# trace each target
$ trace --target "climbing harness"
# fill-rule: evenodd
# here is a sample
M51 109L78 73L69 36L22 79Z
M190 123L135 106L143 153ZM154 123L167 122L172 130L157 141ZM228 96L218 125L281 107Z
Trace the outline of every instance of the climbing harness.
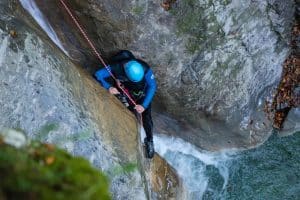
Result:
M114 76L109 67L104 61L100 54L95 47L82 27L79 23L78 21L72 13L70 9L63 0L60 0L60 1L64 8L75 24L90 46L94 53L100 61L104 66L114 80L117 84L118 88L122 91L134 106L138 105L137 104L126 90L126 89L119 84L120 83L118 79Z

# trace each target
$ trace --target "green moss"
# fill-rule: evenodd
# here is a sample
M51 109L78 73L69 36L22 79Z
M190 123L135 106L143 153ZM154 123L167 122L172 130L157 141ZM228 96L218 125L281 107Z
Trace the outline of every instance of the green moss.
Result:
M126 164L122 165L124 166L119 166L119 165L110 169L107 173L111 175L111 177L116 177L124 174L128 174L137 170L138 166L137 163L128 163Z
M132 13L136 15L141 15L143 13L144 9L142 6L136 6L132 8Z
M189 53L194 53L204 48L207 49L215 49L218 45L222 43L225 35L222 29L222 27L218 22L216 17L213 12L208 15L209 16L205 15L206 9L212 6L214 6L213 1L209 1L205 4L201 3L197 0L181 0L177 6L173 8L170 12L176 18L177 34L179 36L188 36L188 39L186 43L186 47Z
M106 177L96 169L91 166L90 163L82 158L75 158L64 151L56 148L54 146L42 144L37 142L33 142L28 146L18 149L3 143L0 138L0 175L1 179L0 184L0 198L7 199L71 199L100 199L105 200L110 198L108 190L108 181Z

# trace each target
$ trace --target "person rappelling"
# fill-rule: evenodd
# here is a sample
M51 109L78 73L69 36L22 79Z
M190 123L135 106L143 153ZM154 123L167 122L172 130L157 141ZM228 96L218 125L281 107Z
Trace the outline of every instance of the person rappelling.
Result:
M60 0L61 3L89 45L96 56L105 68L98 70L95 74L96 79L101 83L101 85L105 88L112 94L117 96L125 104L128 109L141 115L143 124L146 134L144 141L146 148L146 156L151 159L154 155L153 132L153 123L151 113L151 103L156 91L156 82L152 71L147 63L141 60L135 58L135 57L130 51L124 50L120 51L117 55L113 57L113 63L109 66L107 65L96 48L67 5L63 0ZM111 85L107 80L105 80L112 77L113 81Z
M96 79L100 82L103 87L108 90L110 94L116 95L127 108L133 112L136 112L142 116L142 122L146 133L146 137L144 138L144 142L146 150L146 156L149 158L153 158L155 151L154 152L153 135L153 123L151 113L151 103L155 94L157 86L155 78L153 73L151 69L147 63L139 59L136 59L134 55L130 51L126 50L122 50L116 55L112 59L112 63L105 68L98 70L95 74ZM114 76L113 80L108 80Z

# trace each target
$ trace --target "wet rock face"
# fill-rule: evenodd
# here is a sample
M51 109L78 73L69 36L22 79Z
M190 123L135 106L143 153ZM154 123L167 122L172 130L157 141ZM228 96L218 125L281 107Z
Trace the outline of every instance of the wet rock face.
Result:
M242 1L177 1L169 12L169 22L158 26L167 28L170 32L165 34L158 30L152 32L161 34L157 37L164 41L156 40L155 48L151 48L154 44L144 45L150 48L141 52L151 52L150 59L154 64L159 81L160 89L158 97L163 100L164 107L170 113L200 129L198 132L208 135L216 135L215 142L221 138L227 140L232 139L234 134L239 139L242 135L245 145L257 144L270 127L263 119L263 114L260 110L264 97L271 95L270 88L276 85L281 73L281 65L287 55L289 49L288 45L290 28L290 23L293 18L293 2ZM157 17L155 21L160 23L164 17ZM146 40L140 39L135 45ZM231 137L224 138L223 134ZM140 30L143 25L139 24Z
M166 161L157 155L156 154L153 158L152 162L150 164L150 168L149 173L151 185L153 189L152 197L151 199L163 200L168 199L176 199L181 200L179 199L184 199L183 189L181 180L179 180L176 173L174 169L169 166Z
M136 164L138 155L137 146L137 128L135 117L122 106L120 102L106 92L88 73L76 66L50 41L39 35L22 20L25 19L33 26L34 21L30 21L29 14L22 15L21 8L13 1L0 1L0 8L0 127L20 128L26 132L28 137L40 140L49 143L54 143L66 149L73 155L82 156L109 175L112 180L111 191L117 199L133 198L145 199L145 194L140 172L135 168L130 174L114 176L114 169L130 163Z
M191 0L173 1L167 12L161 5L162 1L104 1L96 0L86 1L72 0L68 2L99 49L107 59L114 52L120 49L129 49L152 66L157 78L159 86L155 101L160 108L159 112L165 112L177 119L179 123L187 124L194 129L193 134L188 136L183 134L183 138L190 140L189 136L196 139L192 141L201 146L201 142L197 138L205 135L218 146L220 136L231 147L233 142L240 146L249 146L262 141L271 129L270 123L266 120L262 110L265 99L270 97L280 78L283 63L290 50L289 43L295 6L292 0L285 1L275 0L252 1L242 0ZM59 8L58 13L64 12L57 0L45 3L39 2L39 7L44 8L43 13L51 19L52 14L46 8L50 6ZM69 42L64 43L73 50L82 46L83 52L76 52L80 55L86 54L88 48L78 34L74 30L75 39L81 42L75 48ZM56 29L60 31L63 38L72 38L69 31L64 30L52 20L52 24L56 24ZM92 56L75 56L83 63L94 57ZM72 23L66 14L61 15L72 29ZM220 144L219 147L229 147L226 145ZM290 129L295 130L296 125Z
M103 1L93 0L88 2L84 1L76 0L74 1L64 1L78 19L80 19L80 24L87 33L92 42L96 45L98 50L106 59L117 51L116 46L120 49L124 49L133 41L134 33L127 30L134 30L133 21L128 19L123 15L122 10L129 7L130 3L127 1L119 2L121 1ZM45 1L35 1L38 7L54 29L60 40L68 51L70 58L88 70L93 73L97 69L99 68L99 62L92 51L86 40L82 36L81 32L77 28L65 9L60 0L47 0Z
M69 151L72 155L84 157L107 174L111 180L110 189L113 199L147 199L148 195L145 188L149 188L149 193L158 192L147 180L143 180L145 173L150 173L150 166L143 166L141 160L145 159L142 152L142 145L139 136L140 127L137 126L136 119L120 102L101 87L86 70L74 64L63 52L59 50L17 1L4 1L0 2L0 103L0 127L9 127L24 130L29 138L59 145ZM172 185L168 185L167 192L172 191L172 196L177 195L178 181ZM167 169L172 179L178 180L175 172L171 172L168 164L164 162L163 166ZM160 166L161 158L157 155L151 166ZM13 133L9 132L10 138L17 139L21 145L23 138L16 137ZM164 177L160 176L161 180L166 188ZM157 174L153 174L152 178L156 179Z

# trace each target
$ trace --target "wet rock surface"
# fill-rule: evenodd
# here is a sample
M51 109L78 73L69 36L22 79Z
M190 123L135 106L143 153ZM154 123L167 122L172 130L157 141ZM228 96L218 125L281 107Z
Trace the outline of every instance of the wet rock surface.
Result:
M1 93L0 104L0 127L9 127L24 130L29 138L36 139L44 142L57 144L75 156L81 156L87 159L95 166L99 168L107 174L111 181L110 188L113 199L148 199L148 194L145 188L149 188L150 194L154 189L143 180L144 173L151 169L141 165L141 158L144 158L139 140L139 128L134 115L125 108L120 102L101 87L85 69L75 64L52 42L39 26L21 6L17 1L2 1L0 9L0 67L0 89ZM174 172L173 177L177 177ZM171 185L169 189L173 189Z
M29 15L22 15L16 2L1 1L0 5L0 67L0 89L1 93L0 102L0 127L10 127L24 130L30 138L38 139L44 142L57 144L76 156L82 156L109 175L111 179L111 191L116 199L135 198L146 199L140 172L137 168L129 173L113 176L113 169L124 166L129 163L137 163L137 135L138 131L134 116L128 111L113 97L100 87L98 83L87 73L75 65L51 42L38 34L31 28L26 25L22 19Z
M184 191L182 185L182 183L177 176L176 171L172 168L169 165L166 161L156 154L153 158L153 160L150 164L150 175L149 173L151 185L153 189L152 198L150 199L158 199L162 200L169 199L176 199L181 200L179 199L184 199Z
M155 101L159 113L165 113L172 118L180 122L182 130L187 123L193 130L193 141L188 134L182 138L204 148L203 143L208 143L219 148L227 148L237 144L237 146L250 146L264 141L271 131L272 126L263 112L263 101L272 97L272 91L279 82L282 70L282 64L291 50L289 44L295 9L294 1L264 0L265 1L214 0L170 1L170 7L166 10L160 5L169 1L106 1L92 0L88 2L73 0L68 2L97 46L106 58L118 50L123 49L129 49L152 66L157 78L159 86ZM81 63L89 63L90 71L96 70L90 64L97 63L96 59L86 56L86 44L75 31L71 33L56 22L61 20L60 16L56 18L45 8L52 7L57 7L56 12L65 19L65 23L73 30L76 30L62 9L57 0L45 3L39 1L39 5L57 31L61 33L62 41L72 37L80 45L75 47L83 51L76 56ZM70 49L74 49L74 45L64 42ZM178 135L179 132L169 132L169 134ZM163 131L167 133L169 127L165 127ZM294 132L298 125L289 131ZM231 140L231 144L222 142ZM162 130L162 126L157 129Z

